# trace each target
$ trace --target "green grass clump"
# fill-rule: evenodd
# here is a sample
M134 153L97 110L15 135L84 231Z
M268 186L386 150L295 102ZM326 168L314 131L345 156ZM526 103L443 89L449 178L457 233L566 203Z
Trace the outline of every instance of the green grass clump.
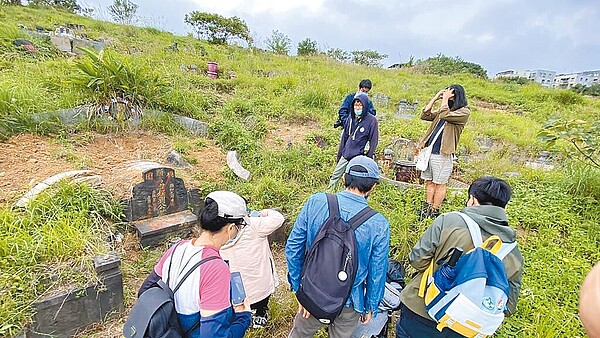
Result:
M0 295L0 335L5 336L12 336L19 332L24 324L28 322L33 314L33 302L40 299L51 290L58 287L72 289L95 280L92 257L110 250L106 240L111 232L107 219L119 219L122 207L117 203L113 202L109 194L82 184L70 185L65 183L44 192L28 206L26 211L11 210L7 208L0 209L0 281L3 291Z

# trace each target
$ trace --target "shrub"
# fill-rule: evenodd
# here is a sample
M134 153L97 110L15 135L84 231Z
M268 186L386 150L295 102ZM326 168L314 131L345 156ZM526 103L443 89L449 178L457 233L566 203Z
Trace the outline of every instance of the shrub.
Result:
M148 105L156 97L160 96L165 86L160 79L159 75L154 73L150 67L135 62L130 58L122 57L111 51L101 51L97 53L93 50L82 48L87 57L77 61L76 66L79 74L70 82L90 92L100 104L108 105L114 100L128 104L135 110L140 110L142 106Z

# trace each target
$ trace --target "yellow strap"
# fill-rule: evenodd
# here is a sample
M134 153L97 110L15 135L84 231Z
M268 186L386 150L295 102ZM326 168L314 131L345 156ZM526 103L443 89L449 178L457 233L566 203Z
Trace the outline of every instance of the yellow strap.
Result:
M473 327L469 327L462 324L450 318L448 314L445 314L440 320L436 328L440 332L446 327L463 336L473 338L475 337L480 338L485 338L489 336L484 334L477 332ZM478 330L481 326L472 322L467 325L475 324Z
M481 247L488 250L493 253L496 254L498 253L503 243L499 236L495 235L492 235L482 243ZM490 245L490 244L495 241L494 245Z
M419 291L418 293L419 297L424 298L425 294L426 288L428 284L429 277L433 275L434 263L434 257L431 257L431 262L429 266L424 272L420 282Z

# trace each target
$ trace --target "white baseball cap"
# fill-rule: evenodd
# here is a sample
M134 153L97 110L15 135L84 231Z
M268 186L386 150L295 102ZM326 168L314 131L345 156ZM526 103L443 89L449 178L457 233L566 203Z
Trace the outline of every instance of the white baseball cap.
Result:
M239 219L248 216L247 207L245 199L237 194L233 192L229 191L215 191L208 194L207 197L213 199L217 203L218 209L218 216L229 219Z

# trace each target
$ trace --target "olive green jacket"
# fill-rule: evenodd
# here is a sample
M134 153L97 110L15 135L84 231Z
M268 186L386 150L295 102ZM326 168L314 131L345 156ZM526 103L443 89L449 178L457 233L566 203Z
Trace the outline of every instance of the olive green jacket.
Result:
M427 121L433 121L426 133L419 142L419 148L423 148L431 135L435 127L441 119L447 122L444 125L443 129L440 153L445 155L449 155L455 153L460 136L470 115L470 111L468 107L463 107L453 111L451 111L447 104L442 104L438 110L433 112L430 110L423 110L422 114L420 118Z
M418 272L406 286L401 294L402 303L412 311L427 319L432 320L426 312L424 300L418 294L421 279L424 272L430 264L431 260L437 261L443 257L454 247L460 247L466 252L474 248L468 227L460 215L453 213L447 213L437 217L415 245L409 255L409 262ZM490 205L465 207L461 212L469 215L480 227L484 242L490 235L497 235L505 243L511 243L516 241L516 231L509 226L505 209ZM521 282L523 270L523 258L517 246L503 260L509 281L510 291L506 315L512 315L515 311L521 287ZM439 266L435 266L436 271Z

